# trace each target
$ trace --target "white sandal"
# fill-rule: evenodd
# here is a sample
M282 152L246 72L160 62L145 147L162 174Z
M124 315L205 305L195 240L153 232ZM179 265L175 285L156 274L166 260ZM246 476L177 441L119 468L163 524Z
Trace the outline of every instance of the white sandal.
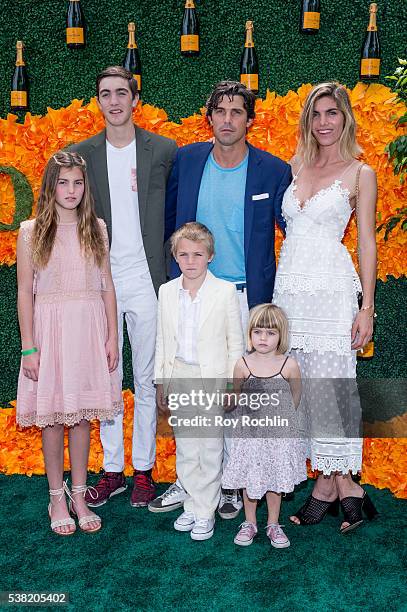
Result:
M76 531L76 525L74 519L71 517L68 518L60 519L51 522L50 526L52 531L58 535L65 536L73 535ZM59 496L59 500L60 502L68 488L65 481L60 489L49 489L50 496ZM74 526L75 529L67 532L56 531L59 527L63 526ZM50 502L48 506L48 511L49 517L51 520L51 515L52 503ZM68 494L69 496L69 489Z
M78 516L78 520L79 526L82 531L88 533L92 533L96 532L100 530L102 521L100 517L94 513L84 516L80 518L79 517L73 506L74 502L72 497L69 506L70 511L72 514ZM71 491L72 496L79 494L85 494L88 488L86 484L84 485L73 485ZM92 522L98 522L99 524L96 528L90 529L84 529L84 526Z

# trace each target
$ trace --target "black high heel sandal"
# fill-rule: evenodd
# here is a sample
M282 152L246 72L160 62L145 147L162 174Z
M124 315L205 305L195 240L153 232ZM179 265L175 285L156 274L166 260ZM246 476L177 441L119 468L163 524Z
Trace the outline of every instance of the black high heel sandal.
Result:
M338 516L339 512L339 498L336 498L334 501L330 502L317 499L310 495L303 506L301 507L299 511L292 515L296 517L300 521L300 525L313 525L321 522L327 513L333 516ZM298 524L293 521L290 518L290 520L294 524Z
M375 518L379 514L370 498L365 491L363 497L345 497L340 502L343 511L344 521L349 523L349 525L340 529L340 532L344 534L360 526L363 522L363 516L362 512L364 512L369 521Z

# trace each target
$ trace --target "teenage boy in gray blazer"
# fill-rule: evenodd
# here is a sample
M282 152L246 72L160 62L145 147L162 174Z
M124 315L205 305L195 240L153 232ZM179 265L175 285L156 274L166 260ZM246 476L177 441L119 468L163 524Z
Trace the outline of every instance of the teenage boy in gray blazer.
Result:
M96 79L97 103L105 118L106 129L91 138L70 147L70 150L78 152L86 161L90 185L95 202L97 215L105 220L109 234L111 267L116 291L118 308L118 332L120 355L123 347L123 318L126 324L132 352L135 398L132 452L134 480L130 504L135 507L146 506L155 496L155 487L151 474L155 458L156 418L155 390L152 382L153 377L157 308L157 293L160 285L166 281L164 250L164 213L166 184L177 148L174 141L142 129L133 123L132 112L139 99L136 82L131 73L119 66L112 66L100 73ZM86 493L86 500L89 506L100 506L107 502L109 498L127 489L124 473L123 414L112 420L101 424L100 432L104 453L104 472L95 489ZM122 355L118 366L122 374Z

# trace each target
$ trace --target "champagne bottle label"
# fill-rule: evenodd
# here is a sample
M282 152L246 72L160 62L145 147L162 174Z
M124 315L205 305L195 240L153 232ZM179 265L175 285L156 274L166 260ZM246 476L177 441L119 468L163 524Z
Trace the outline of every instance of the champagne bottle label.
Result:
M11 91L11 107L27 107L27 92L25 91L21 91L13 90L15 91Z
M73 27L69 28L66 28L66 40L67 44L83 44L84 42L84 29L81 27Z
M136 80L137 84L138 92L142 91L141 90L141 75L139 74L133 74L133 78Z
M319 29L320 25L320 13L318 12L306 12L306 10L303 14L303 28L306 29Z
M185 7L186 8L195 8L195 4L194 0L186 0Z
M197 35L181 35L181 51L199 51L199 36Z
M258 84L258 74L241 74L240 77L240 82L245 85L248 89L251 89L256 91L259 89Z
M361 61L361 75L366 76L378 76L380 73L380 59L376 58L363 58Z

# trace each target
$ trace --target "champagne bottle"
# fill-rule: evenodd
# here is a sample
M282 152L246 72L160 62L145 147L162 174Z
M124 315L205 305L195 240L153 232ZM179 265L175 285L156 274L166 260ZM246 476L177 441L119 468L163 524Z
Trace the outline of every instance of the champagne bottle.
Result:
M131 21L128 25L128 40L127 51L123 61L123 67L130 71L137 82L138 92L141 92L142 81L141 64L140 58L137 45L135 38L135 23Z
M253 93L257 94L259 89L258 84L259 71L257 55L254 47L253 36L253 21L246 21L246 37L244 49L241 57L240 70L240 82L253 91Z
M199 54L199 22L197 16L194 0L186 0L181 27L181 38L180 36L181 53L186 56L193 56Z
M375 2L370 5L370 19L361 53L360 72L360 80L373 80L378 78L380 73L380 47L376 21L377 5Z
M372 339L366 346L361 349L357 351L357 356L358 358L366 360L371 359L374 357L374 342Z
M11 96L11 110L27 110L28 106L28 78L24 60L23 59L23 41L17 41L16 46L17 51L15 67L12 79Z
M68 48L81 48L85 46L85 21L80 2L80 0L70 0L69 2L67 14L66 41Z
M305 34L309 34L313 35L318 33L320 26L320 0L302 0L302 6L300 28L300 32Z

